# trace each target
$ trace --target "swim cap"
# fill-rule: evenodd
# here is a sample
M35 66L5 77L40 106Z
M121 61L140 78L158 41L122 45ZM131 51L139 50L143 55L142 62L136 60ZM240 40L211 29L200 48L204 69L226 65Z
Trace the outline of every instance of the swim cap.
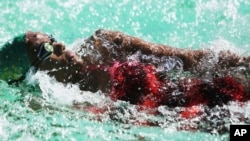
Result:
M1 47L0 48L0 79L7 81L11 79L15 79L19 78L22 74L26 72L30 65L26 49L25 36L27 34L20 34L20 35L15 37L11 40L7 42Z

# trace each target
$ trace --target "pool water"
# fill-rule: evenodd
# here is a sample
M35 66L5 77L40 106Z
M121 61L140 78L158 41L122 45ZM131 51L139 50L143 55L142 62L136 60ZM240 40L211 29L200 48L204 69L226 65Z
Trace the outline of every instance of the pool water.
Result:
M145 40L161 44L165 44L180 48L190 48L194 49L209 48L216 50L228 49L241 55L250 55L250 1L244 0L151 0L144 1L136 0L100 0L96 1L86 0L10 0L6 1L2 0L0 3L0 38L0 46L15 36L28 31L41 31L47 33L53 34L56 39L64 43L69 47L73 47L75 41L89 36L96 30L100 28L121 31L127 34L141 38ZM164 107L160 107L161 116L151 115L144 113L139 113L135 110L135 106L125 102L112 102L100 92L93 93L85 91L80 91L77 85L63 84L57 82L52 78L48 77L44 72L39 72L34 75L30 76L18 87L10 86L4 81L0 80L0 140L21 140L33 141L40 140L128 140L154 140L158 141L163 140L171 141L196 140L229 140L229 134L228 129L230 124L250 124L250 102L241 103L231 102L221 107L216 107L209 109L211 114L199 116L191 119L182 119L177 113L183 109L180 107L172 108ZM108 103L112 103L117 108L113 111L109 111L101 115L97 115L75 108L72 103L90 104L101 107ZM160 122L160 126L145 126L134 124L132 120L147 120ZM208 107L199 105L202 110L206 111ZM192 130L193 128L199 126L199 130ZM227 132L221 132L225 126ZM229 113L229 117L224 114L225 111ZM206 123L201 121L205 119Z

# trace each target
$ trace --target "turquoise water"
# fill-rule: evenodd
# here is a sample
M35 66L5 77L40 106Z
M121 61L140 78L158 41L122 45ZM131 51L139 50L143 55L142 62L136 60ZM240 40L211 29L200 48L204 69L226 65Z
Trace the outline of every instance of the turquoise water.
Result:
M181 48L197 48L228 49L241 54L250 55L250 0L160 0L156 1L150 0L145 1L135 0L100 0L96 1L86 0L41 0L1 0L0 5L0 44L3 44L13 37L28 30L45 32L53 34L57 39L72 47L74 42L78 39L87 37L100 28L122 31L126 33L152 42L169 45ZM125 107L124 112L116 111L101 115L102 122L98 121L100 117L71 107L73 102L88 103L101 107L110 101L99 92L93 93L80 91L77 86L60 84L42 72L38 72L35 76L31 76L27 78L26 83L21 85L20 87L8 86L6 82L0 80L0 140L105 140L171 140L175 141L192 140L229 140L229 133L219 134L219 128L215 121L211 122L213 128L208 132L204 132L205 129L196 131L177 130L184 125L190 124L196 126L201 117L189 120L180 119L177 115L179 108L171 109L161 107L162 117L145 115L144 113L136 113L133 106L122 102L112 103L118 107ZM224 120L226 127L233 123L241 124L240 117L250 119L250 103L248 102L240 106L233 102L221 108L213 109L218 121ZM141 119L157 120L162 123L160 127L151 127L134 125L125 121L136 118ZM230 112L231 116L226 118L220 115L220 112L226 109ZM112 114L116 116L117 121L110 118Z

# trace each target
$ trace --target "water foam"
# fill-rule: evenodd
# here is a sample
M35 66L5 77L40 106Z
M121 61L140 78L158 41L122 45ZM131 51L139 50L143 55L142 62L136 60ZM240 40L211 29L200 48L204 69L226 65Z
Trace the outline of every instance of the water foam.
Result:
M93 92L85 91L80 90L78 84L64 84L57 81L52 77L47 74L47 72L43 72L39 71L36 74L28 76L27 80L29 85L37 85L40 87L42 94L43 98L45 98L47 102L48 101L53 103L56 102L56 103L65 105L72 106L73 103L82 103L86 102L93 105L97 105L101 106L105 104L105 101L109 100L104 96L104 94L99 91L94 93Z
M229 51L237 54L241 56L242 55L247 55L245 50L242 49L238 47L233 43L221 37L222 38L219 38L215 40L211 41L208 43L206 48L210 49L210 50L214 51L214 53L218 54L219 52L228 50ZM203 47L204 49L204 46Z
M10 125L10 124L6 118L6 117L1 116L0 123L0 135L1 139L6 140L7 140L8 136L7 132L5 128Z

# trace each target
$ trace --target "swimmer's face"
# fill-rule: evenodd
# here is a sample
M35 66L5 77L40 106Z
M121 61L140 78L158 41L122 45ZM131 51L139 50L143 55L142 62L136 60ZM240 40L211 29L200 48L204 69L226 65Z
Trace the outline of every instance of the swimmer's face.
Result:
M39 51L41 47L44 43L50 43L53 47L53 51L49 57L50 58L43 61L42 61L38 68L42 70L48 70L51 75L55 76L57 80L62 81L68 81L67 79L71 76L73 75L80 70L82 65L82 61L75 53L71 51L66 49L64 44L53 42L52 44L50 37L46 34L45 34L38 32L27 32L26 35L27 51L30 58L31 63L37 60L37 56Z
M49 43L51 42L48 35L38 32L34 32L28 31L26 34L25 43L27 44L26 48L27 46L27 52L31 62L33 62L37 59L37 55L39 51L40 46L44 43L48 42Z

